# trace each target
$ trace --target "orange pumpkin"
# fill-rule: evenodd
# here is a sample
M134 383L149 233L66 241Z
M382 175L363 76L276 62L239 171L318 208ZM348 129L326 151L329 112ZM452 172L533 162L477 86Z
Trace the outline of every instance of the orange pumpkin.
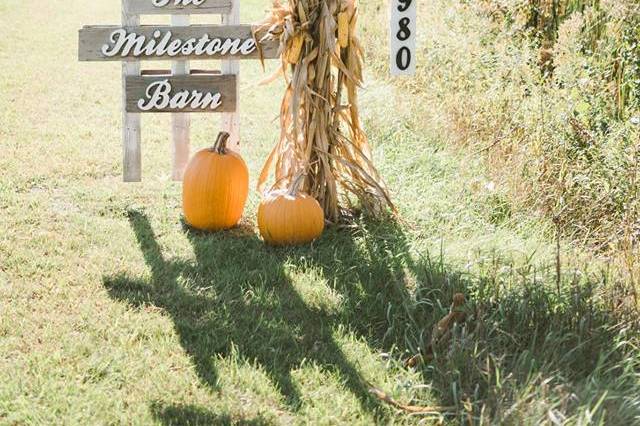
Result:
M304 174L297 177L288 190L273 191L265 196L260 204L257 215L259 230L265 242L274 245L294 245L307 243L313 241L322 234L324 227L324 213L319 203L310 195L299 192L299 188L304 179Z
M183 181L183 211L186 222L191 226L199 229L215 231L230 228L236 225L242 215L249 191L249 174L247 166L239 154L225 148L230 134L221 131L214 146L197 152L186 168Z

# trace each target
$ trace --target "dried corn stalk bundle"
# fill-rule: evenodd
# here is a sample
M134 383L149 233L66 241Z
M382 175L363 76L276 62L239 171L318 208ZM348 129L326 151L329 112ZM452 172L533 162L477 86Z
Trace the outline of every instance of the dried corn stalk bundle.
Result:
M368 212L374 215L381 215L387 206L394 209L387 190L371 160L371 152L359 119L357 91L362 82L363 51L356 35L357 7L353 0L289 0L286 4L276 0L265 20L254 26L254 35L258 41L279 40L282 63L276 74L264 81L272 81L283 73L287 86L280 110L281 136L264 166L257 187L262 191L273 167L275 171L274 188L285 188L297 174L306 173L305 189L321 203L328 221L337 222L345 210L352 207L350 194L354 195Z

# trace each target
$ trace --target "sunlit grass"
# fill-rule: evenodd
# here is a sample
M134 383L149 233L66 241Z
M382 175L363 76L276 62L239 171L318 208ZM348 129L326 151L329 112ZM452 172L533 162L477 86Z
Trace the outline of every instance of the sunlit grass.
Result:
M0 336L0 424L150 424L326 424L417 423L419 418L399 413L372 398L367 389L372 383L406 403L455 406L442 417L448 422L535 424L556 418L578 423L603 419L608 424L632 424L640 416L638 336L623 309L628 301L618 292L613 272L583 261L582 252L563 245L563 277L557 292L553 248L544 222L504 208L505 189L492 184L492 176L483 162L450 148L422 94L409 94L371 75L362 95L362 112L376 160L400 211L400 220L377 223L359 217L355 229L328 229L320 240L306 248L274 249L264 246L255 229L256 194L251 195L241 227L212 235L186 229L180 217L180 185L170 181L170 120L165 114L143 117L143 184L121 183L120 110L120 65L76 62L76 31L82 24L119 22L119 2L24 2L10 0L0 5L4 18L15 29L0 40L0 62L7 71L0 79ZM243 63L241 90L243 152L253 181L278 134L275 117L284 85L254 86L264 76L258 64ZM429 341L432 325L447 312L453 294L459 290L468 297L469 323L455 330L453 344L437 354L435 361L412 370L402 363ZM217 117L193 115L193 149L210 145L217 131ZM244 20L259 19L267 2L242 2ZM37 46L41 49L8 56L18 45Z

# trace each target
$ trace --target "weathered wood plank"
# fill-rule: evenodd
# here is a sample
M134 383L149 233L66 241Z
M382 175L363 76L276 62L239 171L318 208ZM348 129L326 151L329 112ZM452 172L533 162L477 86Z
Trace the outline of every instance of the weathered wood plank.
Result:
M160 70L151 69L147 70L142 70L140 74L144 76L167 76L172 74L172 70ZM192 75L220 75L222 71L218 70L210 70L190 69L189 74Z
M236 90L236 75L186 75L184 76L135 76L126 78L126 111L139 113L156 112L170 113L203 112L209 113L222 112L232 112L236 110L237 103Z
M240 148L240 123L239 104L234 112L223 113L221 121L221 125L223 130L230 134L227 147L238 152ZM226 75L236 75L236 98L239 99L239 84L240 64L238 60L234 59L222 60L222 73ZM235 0L232 9L228 14L222 16L222 24L227 25L237 25L240 21L240 0Z
M126 103L126 78L132 76L138 76L140 73L140 61L122 62L122 115L123 119L122 128L123 150L123 182L140 182L142 177L141 174L141 129L140 114L132 113L127 112L125 107ZM131 13L127 4L127 0L122 0L122 25L127 26L135 26L139 25L139 16Z
M182 15L189 14L222 14L229 13L232 7L232 0L140 0L128 0L131 12L143 15L160 14Z
M86 26L79 31L79 61L112 61L136 59L144 60L191 59L258 59L260 55L252 35L251 25L195 25L178 27L145 25L121 27L115 26ZM278 42L261 43L264 59L277 58Z
M172 115L172 138L173 142L172 157L172 179L175 181L181 181L190 156L190 131L191 123L189 113L176 113ZM173 61L172 68L172 76L178 76L189 75L189 61ZM172 15L171 20L171 26L186 26L190 24L190 19L188 15ZM153 1L158 4L157 0Z

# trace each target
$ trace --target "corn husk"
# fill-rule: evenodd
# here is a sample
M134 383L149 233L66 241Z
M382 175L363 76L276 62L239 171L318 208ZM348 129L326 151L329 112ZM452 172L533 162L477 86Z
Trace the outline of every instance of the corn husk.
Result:
M349 14L346 10L338 14L338 42L341 48L345 48L348 47L349 41L349 28L350 18Z
M328 221L339 222L344 212L354 207L353 202L356 198L363 209L375 216L394 208L385 185L372 162L370 148L359 119L357 92L362 83L363 51L356 36L357 8L354 0L290 0L285 3L275 0L265 19L254 27L254 36L259 41L278 40L280 48L281 66L268 81L283 75L287 84L280 111L281 135L264 165L258 184L258 191L264 191L273 170L274 179L270 189L280 189L288 186L293 178L302 172L307 175L303 189L317 199L323 208Z

